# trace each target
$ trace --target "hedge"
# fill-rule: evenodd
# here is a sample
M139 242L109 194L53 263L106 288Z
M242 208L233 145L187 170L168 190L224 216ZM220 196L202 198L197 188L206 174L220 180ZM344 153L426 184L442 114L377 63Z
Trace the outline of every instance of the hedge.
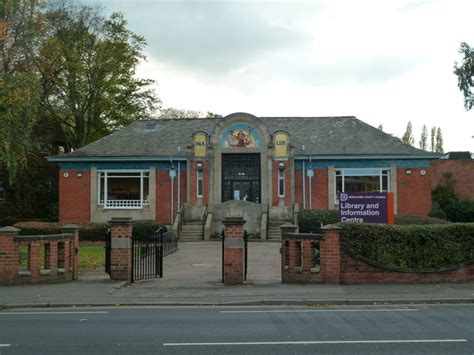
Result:
M388 226L384 225L352 224L341 224L341 246L349 255L360 256L383 265L416 270L433 269L441 269L456 265L474 263L474 222L465 224L425 225Z
M16 226L21 229L20 235L44 235L61 233L61 224L57 223L31 223L26 222L25 224L20 223ZM105 241L108 224L106 223L95 223L81 226L80 225L79 236L80 241ZM162 226L155 221L135 221L133 224L133 230L134 236L141 238L152 235L156 231Z
M301 210L298 214L298 222L299 228L302 233L318 232L322 223L322 225L334 224L339 222L339 212L336 210Z
M339 223L339 214L338 210L301 210L298 214L298 224L301 232L303 233L318 232L322 223L324 225ZM400 225L410 225L417 224L415 225L436 224L445 224L450 222L445 220L433 217L423 216L401 216L395 215L395 224Z

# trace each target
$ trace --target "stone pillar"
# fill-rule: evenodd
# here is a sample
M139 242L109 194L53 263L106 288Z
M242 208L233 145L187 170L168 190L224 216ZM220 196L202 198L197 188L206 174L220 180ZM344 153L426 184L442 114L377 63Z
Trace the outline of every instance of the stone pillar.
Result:
M69 254L66 254L66 259L68 259L67 255L70 255L69 260L69 266L72 271L72 279L75 280L78 278L79 268L78 256L79 246L79 226L74 224L68 224L61 227L61 232L65 234L73 234L73 239L70 245L71 250L69 250Z
M322 228L324 235L324 241L320 242L321 264L321 269L325 282L331 284L340 284L341 264L340 239L340 228L334 225L327 225Z
M12 227L4 227L0 229L0 285L9 285L13 284L14 279L18 276L19 265L18 255L15 251L14 240L15 236L21 231L19 229Z
M132 271L132 253L131 248L132 226L132 222L131 218L114 218L110 221L111 229L110 276L111 280L120 280L131 281Z
M246 221L241 217L228 217L223 220L225 237L224 244L224 262L223 266L224 270L223 275L224 275L223 279L224 285L230 285L243 284L244 280L244 225Z

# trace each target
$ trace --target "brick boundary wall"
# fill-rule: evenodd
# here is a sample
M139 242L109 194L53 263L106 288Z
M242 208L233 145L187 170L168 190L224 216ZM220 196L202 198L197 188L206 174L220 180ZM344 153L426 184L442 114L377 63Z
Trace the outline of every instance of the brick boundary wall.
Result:
M297 226L285 225L282 228L282 245L281 249L282 265L282 283L316 283L339 284L402 284L425 283L456 282L474 282L474 264L464 265L446 270L425 272L399 271L382 266L378 266L351 256L340 249L340 232L337 227L325 226L323 234L305 234L295 233ZM313 243L319 242L320 250L320 266L319 270L314 267Z
M77 225L67 225L62 228L62 234L48 235L22 236L18 235L21 230L13 227L5 227L0 229L0 285L19 285L30 284L63 282L78 279L78 263L79 229ZM26 266L22 267L20 261L20 254L25 245L28 251L25 256L26 260Z
M444 174L449 173L451 174L451 180L453 183L455 193L464 198L474 199L474 160L451 160L440 159L431 162L432 168L431 189L436 188L439 184L445 180Z
M436 272L405 272L389 270L386 268L378 267L352 257L343 252L341 260L341 284L401 284L424 283L465 282L474 281L474 264L462 266L456 269Z
M295 225L281 225L282 235L282 246L281 250L282 262L282 283L317 283L340 284L340 249L339 234L336 229L329 228L325 230L323 234L295 233L297 228ZM313 248L314 244L319 244L320 252L320 261L319 268L315 263L313 253Z

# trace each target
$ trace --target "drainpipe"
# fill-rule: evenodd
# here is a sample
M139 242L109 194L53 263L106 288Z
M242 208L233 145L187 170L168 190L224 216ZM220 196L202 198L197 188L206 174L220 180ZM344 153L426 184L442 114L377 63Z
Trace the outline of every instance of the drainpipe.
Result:
M180 161L178 161L178 165L177 178L178 189L177 194L178 194L177 199L177 208L180 209L181 207L181 197L180 180L181 172L180 165ZM178 155L179 155L181 148L180 146L177 147Z
M302 181L303 199L303 209L306 209L306 196L305 179L305 174L306 176L305 169L305 161L303 157L302 174ZM303 144L302 147L301 147L304 153L305 147Z
M303 199L303 209L306 209L306 198L305 179L306 172L305 171L305 160L303 160L302 175L302 181Z
M170 224L173 225L174 217L174 179L176 175L176 172L173 165L172 158L170 158L170 164L171 164L170 168L169 175L171 182L171 192L170 211Z
M312 178L314 173L312 167L312 159L311 154L309 159L310 167L307 173L309 180L309 208L311 211L312 207Z

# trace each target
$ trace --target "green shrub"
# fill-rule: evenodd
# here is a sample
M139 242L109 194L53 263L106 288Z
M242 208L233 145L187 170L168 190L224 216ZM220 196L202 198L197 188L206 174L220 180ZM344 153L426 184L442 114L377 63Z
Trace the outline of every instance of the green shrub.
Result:
M317 232L321 225L335 224L339 222L339 212L336 210L323 210L319 211L313 210L301 210L298 214L298 223L301 233L308 233L312 231Z
M352 255L365 257L370 260L384 265L418 270L429 269L439 269L453 265L474 263L474 222L469 224L419 225L394 226L357 224L342 224L341 243L342 247Z
M416 225L437 224L445 224L450 223L444 219L437 218L429 216L414 216L416 215L400 216L396 215L395 217L395 221L394 221L396 225Z
M91 224L86 227L80 229L79 234L79 240L82 241L105 241L107 232L107 227L109 226L105 223L98 223L94 224Z
M137 221L133 222L133 233L135 237L139 238L143 238L151 236L156 233L156 232L159 228L164 226L153 220L144 220L142 221Z
M452 222L474 222L474 200L467 199L463 199L456 195L454 188L454 183L452 179L452 174L448 173L445 173L442 181L432 192L432 210L430 215L443 218L445 214L446 219Z
M0 227L7 226L12 226L16 223L18 222L17 218L12 216L7 216L9 217L4 217L0 218Z

